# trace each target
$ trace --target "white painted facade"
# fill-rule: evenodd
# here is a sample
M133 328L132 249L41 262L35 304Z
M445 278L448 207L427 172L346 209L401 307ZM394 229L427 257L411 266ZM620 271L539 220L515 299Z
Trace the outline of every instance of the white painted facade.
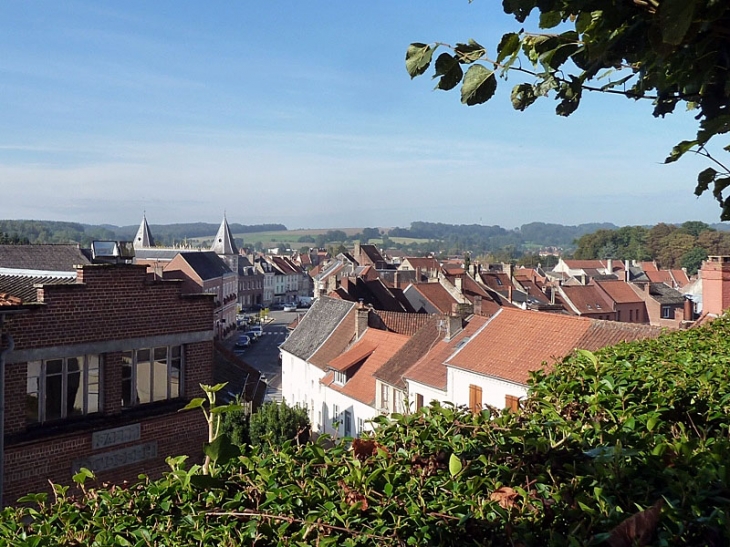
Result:
M322 387L320 380L326 375L323 370L288 352L282 350L282 396L288 404L308 408L313 430L318 431L316 421L317 417L314 409L321 405L322 397Z
M470 384L482 387L482 404L492 406L499 409L505 408L507 395L523 398L527 396L527 385L516 383L449 366L447 366L447 400L457 405L469 405Z
M373 424L367 422L381 414L374 408L326 386L322 386L322 398L316 409L317 414L316 418L319 423L313 421L313 425L322 426L317 431L339 436L358 436L364 431L373 431ZM346 432L346 422L349 418L350 422L350 430Z
M438 401L444 403L449 402L447 392L440 390L413 380L406 380L408 388L408 399L410 411L415 411L416 407L417 396L422 395L423 403L426 407L433 401Z

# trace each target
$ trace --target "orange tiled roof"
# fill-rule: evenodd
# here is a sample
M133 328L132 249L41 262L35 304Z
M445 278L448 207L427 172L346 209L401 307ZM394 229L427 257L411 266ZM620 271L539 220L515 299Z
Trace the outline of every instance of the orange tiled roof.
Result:
M626 303L638 303L643 301L631 287L629 284L624 281L604 280L594 282L598 285L607 293L612 300L619 304Z
M330 361L328 367L338 371L344 371L368 357L377 349L377 345L373 342L362 341L362 342L356 344L348 351Z
M451 313L452 305L457 302L441 284L437 282L432 283L422 283L410 285L412 288L416 290L441 313Z
M423 270L427 270L438 269L439 265L438 261L432 257L406 257L402 259L402 263L407 262L414 268L420 268Z
M388 332L375 329L368 328L360 339L346 352L331 363L349 361L366 353L364 360L344 385L334 384L334 375L331 371L323 377L321 383L352 398L371 406L375 404L375 388L376 382L374 373L388 360L409 340L408 336ZM368 353L364 350L369 350L373 345L375 349Z
M429 321L432 316L422 313L412 313L372 310L369 317L369 325L378 328L382 327L386 330L400 334L413 335L418 331Z
M0 293L0 306L13 306L19 305L23 302L21 299L15 296L11 295L7 293Z
M504 308L494 317L458 352L453 355L446 364L455 367L521 384L526 384L530 372L542 368L545 362L548 367L578 348L594 351L602 347L625 341L657 337L661 332L660 328L654 327L531 311Z
M431 346L426 354L417 361L415 365L404 373L402 377L442 390L447 390L447 369L444 363L464 340L474 335L489 319L481 316L474 316L462 331L448 341L442 339Z
M570 286L564 285L562 288L563 292L580 314L584 314L609 313L613 312L613 303L607 298L593 285L582 285Z

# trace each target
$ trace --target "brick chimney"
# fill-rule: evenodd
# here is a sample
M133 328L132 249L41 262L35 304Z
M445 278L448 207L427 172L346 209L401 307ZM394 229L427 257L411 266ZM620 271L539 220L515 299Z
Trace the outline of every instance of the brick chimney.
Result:
M454 284L458 292L463 294L463 282L462 278L459 276L454 278Z
M482 297L478 295L474 297L473 306L473 311L474 315L481 315L482 313Z
M456 312L452 312L446 319L446 336L445 340L448 341L458 334L462 329L462 319L460 315Z
M360 338L368 327L369 309L365 306L362 300L360 300L356 307L355 329L355 333L356 339Z
M702 288L702 304L703 312L716 315L720 315L725 310L730 308L730 256L709 256L707 260L703 263L701 270Z

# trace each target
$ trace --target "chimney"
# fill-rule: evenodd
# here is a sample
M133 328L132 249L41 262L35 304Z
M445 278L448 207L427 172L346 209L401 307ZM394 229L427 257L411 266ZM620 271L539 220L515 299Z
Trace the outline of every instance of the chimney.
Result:
M551 287L550 290L550 301L551 305L555 305L555 297L556 289L555 287Z
M463 281L461 277L460 276L455 278L454 283L454 284L456 288L459 293L463 294Z
M703 312L715 315L720 315L724 311L730 307L730 256L709 256L707 260L702 264L701 272L702 288L702 300Z
M450 340L459 333L462 329L462 317L457 313L453 312L447 317L446 326L446 341Z
M694 304L692 300L685 295L684 308L684 321L692 321L694 318Z
M355 329L355 333L356 339L359 339L364 333L368 326L369 310L364 304L361 298L356 307Z
M399 271L395 269L393 283L394 284L394 288L398 289L400 288L399 283Z
M513 275L513 271L512 264L510 263L502 263L502 267L505 274L506 273L509 279L512 279Z
M611 274L613 273L613 260L612 258L608 258L606 262L606 274L610 275Z
M508 298L509 302L512 302L513 298L513 288L510 284L510 286L508 286Z
M473 311L474 315L481 315L482 313L482 297L478 295L474 297L473 306Z

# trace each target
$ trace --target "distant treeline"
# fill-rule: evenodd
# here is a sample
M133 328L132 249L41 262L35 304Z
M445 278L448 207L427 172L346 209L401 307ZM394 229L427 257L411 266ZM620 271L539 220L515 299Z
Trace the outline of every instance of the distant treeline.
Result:
M464 250L479 253L490 253L509 247L520 249L526 246L572 247L576 240L582 236L600 229L617 229L615 225L608 223L593 223L576 226L568 226L538 222L526 224L517 229L508 230L499 226L469 225L454 225L441 223L415 222L408 228L394 228L387 233L391 237L405 237L441 241L450 252Z
M0 220L0 232L7 242L22 242L34 244L47 243L77 243L85 247L89 246L93 240L105 240L132 241L140 225L134 225L119 227L111 225L90 225L68 222L32 220ZM190 223L186 224L154 225L150 226L156 245L170 245L181 242L188 238L212 236L216 233L220 225L207 223ZM244 233L268 231L284 231L288 229L282 224L243 225L234 223L230 225L232 233Z

